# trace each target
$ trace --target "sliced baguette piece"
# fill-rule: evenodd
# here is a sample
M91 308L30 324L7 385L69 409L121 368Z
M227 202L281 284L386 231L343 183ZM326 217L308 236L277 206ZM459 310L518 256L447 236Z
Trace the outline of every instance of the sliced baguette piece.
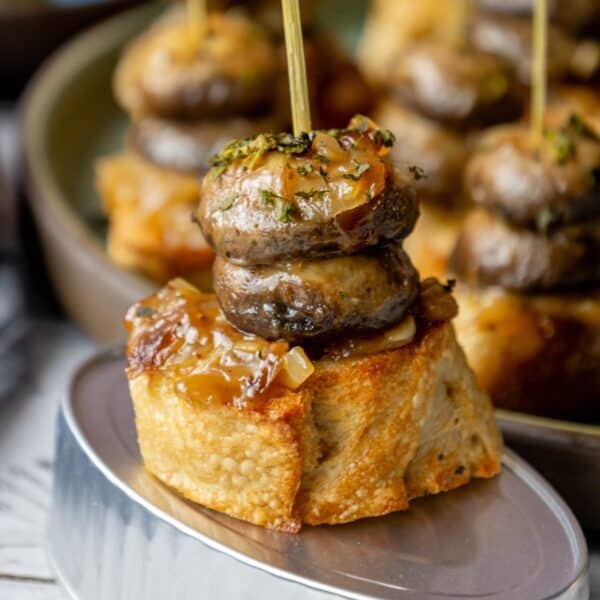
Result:
M109 222L107 249L110 259L119 266L139 272L161 283L175 276L183 275L203 289L210 289L211 271L214 254L204 239L198 226L191 221L191 214L199 199L199 183L194 177L154 165L133 152L127 151L99 159L96 165L96 186Z
M500 471L501 440L488 397L479 389L457 342L450 322L429 327L422 337L399 349L358 358L349 358L339 361L319 361L305 388L312 393L312 417L320 445L318 462L303 473L297 507L303 522L311 524L335 524L406 509L411 499L452 489L466 483L473 477L491 477Z
M405 347L370 355L316 361L314 374L296 391L279 388L277 395L268 396L261 402L243 404L206 402L202 404L177 390L176 366L130 374L130 390L134 405L140 448L148 471L187 498L205 506L258 525L290 532L298 532L303 524L341 523L406 509L413 498L445 491L467 483L472 477L491 477L499 472L502 443L487 396L477 386L449 322L429 326ZM155 352L165 351L157 344Z
M569 293L523 294L513 293L497 287L478 289L460 283L454 291L460 306L460 311L455 321L457 336L480 383L497 407L556 418L595 421L600 417L600 290L587 290Z

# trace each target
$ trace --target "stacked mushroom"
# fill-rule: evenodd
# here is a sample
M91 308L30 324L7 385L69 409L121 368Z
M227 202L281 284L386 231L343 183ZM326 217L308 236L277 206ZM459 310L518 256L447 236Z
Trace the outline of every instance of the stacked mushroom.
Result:
M128 310L128 375L141 451L147 470L191 500L254 524L297 533L303 524L337 524L408 508L412 499L453 489L476 477L492 477L500 470L501 441L488 397L479 389L454 336L452 323L457 307L448 289L432 278L419 284L418 275L401 246L417 219L418 208L410 171L400 172L386 159L394 136L360 116L345 129L309 132L298 136L263 134L226 146L203 181L197 219L216 252L214 298L177 279Z
M229 321L241 329L269 339L300 341L331 339L343 331L347 335L378 331L400 322L419 293L418 274L402 247L402 240L412 231L418 215L418 206L412 183L412 171L398 172L386 158L393 141L392 133L378 128L365 117L355 117L347 129L314 132L295 137L288 134L262 135L229 145L215 158L213 171L204 179L197 217L206 238L217 254L214 270L215 288L221 306Z
M210 169L209 158L231 140L245 138L261 131L278 131L287 128L290 120L285 53L282 40L280 3L273 0L254 0L241 6L232 6L225 13L210 12L206 18L204 35L194 35L184 8L179 6L172 7L126 48L115 75L115 95L132 120L126 140L126 150L98 162L97 184L109 221L108 254L115 263L162 281L181 274L206 290L211 287L210 269L214 255L189 217L198 201L199 177ZM314 15L318 0L312 0L306 11L307 44L312 111L317 125L328 127L344 124L357 111L369 111L372 101L370 90L354 64L341 53L331 38L315 27Z
M552 22L548 24L548 36L551 41L548 47L547 60L547 76L552 83L573 79L585 82L590 80L597 74L600 67L600 45L593 30L594 20L600 18L600 3L595 2L555 2L550 4ZM480 0L481 9L474 12L469 27L469 40L474 47L500 57L513 67L519 78L526 85L530 85L533 38L531 22L532 2L512 3L484 0ZM584 35L592 33L589 38Z
M209 14L205 35L200 38L192 36L183 8L174 7L127 47L115 75L115 93L119 102L132 118L125 150L98 161L97 184L109 221L108 254L116 264L142 273L158 281L165 281L174 276L183 275L202 288L210 288L210 272L214 254L189 216L198 202L199 185L198 176L210 168L209 157L230 139L281 126L282 121L273 114L271 89L278 77L280 70L269 34L249 19L240 15Z
M487 133L467 168L466 184L472 200L479 206L467 218L451 258L452 269L470 288L460 293L462 314L457 323L459 335L474 369L497 404L512 408L565 416L592 410L600 393L600 301L597 293L600 277L600 141L597 131L574 113L561 127L548 129L541 142L523 125L501 127Z
M463 167L467 159L471 139L482 127L514 119L521 114L523 106L522 88L506 65L498 58L459 43L430 40L412 43L392 61L386 83L388 98L380 104L374 114L374 119L392 131L404 143L394 146L392 159L400 165L417 164L423 168L423 175L417 186L423 205L423 213L408 249L418 268L426 275L443 276L447 258L455 239L464 211L462 188Z

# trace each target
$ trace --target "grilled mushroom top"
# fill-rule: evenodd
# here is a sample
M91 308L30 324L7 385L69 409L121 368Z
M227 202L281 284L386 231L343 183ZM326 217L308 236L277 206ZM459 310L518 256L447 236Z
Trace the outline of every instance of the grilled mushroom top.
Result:
M534 137L526 125L514 125L495 128L481 139L479 151L474 154L467 168L466 187L475 202L499 213L514 224L544 232L565 225L600 216L600 139L594 130L578 115L573 114L562 127L547 130L542 144Z
M600 221L596 220L584 225L575 225L563 228L549 235L545 235L520 228L513 227L501 219L485 210L477 209L468 216L450 259L451 270L468 284L479 286L495 285L508 289L525 292L549 291L586 285L597 285L600 277Z
M423 170L423 177L414 183L421 200L436 201L442 206L448 206L455 202L460 193L464 166L468 156L467 145L461 137L437 122L422 116L394 101L386 100L379 104L374 116L377 122L390 129L401 142L394 145L390 153L390 159L400 168L417 163Z
M523 104L522 90L501 59L474 49L465 48L434 41L429 41L416 44L402 53L392 66L389 85L392 94L423 114L455 128L464 129L511 120L521 113Z
M352 253L388 240L403 238L412 230L418 215L418 206L412 182L419 172L416 168L399 173L386 158L393 141L393 135L388 131L378 129L367 117L355 117L347 129L309 132L297 137L288 134L264 134L230 144L213 161L214 167L203 180L199 207L196 216L207 239L218 254L237 264L265 264L299 257L310 258Z
M183 10L176 9L171 11L127 48L115 76L115 93L121 105L135 116L148 114L170 118L189 119L236 114L248 114L265 107L270 101L273 84L278 73L278 64L275 47L269 35L259 26L240 15L209 14L206 34L199 41L192 38Z

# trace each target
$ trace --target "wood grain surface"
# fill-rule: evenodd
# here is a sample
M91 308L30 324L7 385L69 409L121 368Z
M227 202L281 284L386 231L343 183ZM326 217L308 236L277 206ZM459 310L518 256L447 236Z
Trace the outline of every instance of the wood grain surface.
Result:
M52 461L56 412L65 391L73 368L93 352L93 345L70 325L49 321L33 323L31 372L19 389L0 410L0 600L62 600L67 596L56 583L44 549L44 538L52 484Z

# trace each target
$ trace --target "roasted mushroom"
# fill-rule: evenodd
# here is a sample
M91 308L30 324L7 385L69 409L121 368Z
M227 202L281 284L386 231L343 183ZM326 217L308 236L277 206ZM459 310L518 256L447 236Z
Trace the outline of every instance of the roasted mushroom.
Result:
M600 142L594 129L574 113L557 128L549 112L547 118L548 127L544 139L522 126L501 127L487 133L468 167L466 186L472 197L482 205L468 216L451 257L451 266L459 281L457 292L461 309L457 325L459 338L480 382L490 394L497 406L551 416L575 418L597 415L597 399L600 392L600 300L598 294L600 279L600 198L596 174Z
M272 102L272 90L280 70L274 44L269 35L256 24L239 15L209 14L206 34L198 41L191 36L184 12L176 8L168 13L128 47L115 75L115 93L120 103L134 116L151 115L175 119L194 119L212 116L220 117L252 113L262 110Z
M498 56L507 62L517 73L521 82L530 85L533 49L531 18L508 15L496 15L479 12L475 14L470 24L469 35L470 42L475 48ZM547 58L547 75L552 81L573 77L584 81L593 78L600 68L600 44L592 40L577 40L561 27L549 24L548 35L551 42L548 47Z
M471 213L466 220L450 259L451 270L465 282L477 286L499 286L510 290L525 291L546 291L600 282L600 219L581 225L564 227L551 234L542 234L512 226L487 211L478 210Z
M401 169L416 165L423 171L414 184L421 200L434 201L439 204L447 206L454 204L454 200L459 194L462 183L463 168L467 158L467 149L463 139L437 122L422 116L396 102L388 100L379 104L374 114L374 120L392 131L399 142L395 144L390 153L390 159Z
M287 134L263 135L233 143L215 158L213 169L203 180L197 218L207 239L218 255L214 270L216 292L226 316L240 329L271 339L301 340L328 339L340 332L369 333L388 327L402 319L418 294L418 275L402 248L402 240L412 229L419 212L413 187L414 175L408 168L401 174L386 157L395 139L389 131L379 129L367 117L355 117L346 129L310 132L297 137Z
M394 239L405 237L412 229L418 216L418 207L412 183L414 176L409 169L402 173L392 168L386 157L393 140L391 133L373 128L365 117L353 121L348 129L315 132L296 138L289 134L263 135L230 144L215 159L213 169L203 182L197 217L206 238L220 255L239 265L264 264L297 258L316 258L351 253Z
M299 260L268 266L239 266L218 257L214 267L215 287L222 308L229 321L244 331L250 331L268 339L280 338L291 341L321 336L331 337L344 332L367 333L384 329L400 321L418 296L418 274L400 244L401 243L360 254L315 260Z
M479 149L469 164L466 174L466 185L474 202L498 213L515 225L544 232L565 225L600 217L600 137L578 114L572 114L562 127L547 130L542 145L524 125L506 126L492 130L482 138Z
M467 129L514 119L521 114L523 105L522 91L504 63L497 57L469 48L429 41L415 44L399 56L391 68L389 85L391 93L400 101L407 104L422 114L457 129Z
M152 117L144 117L133 123L128 134L128 146L154 164L181 172L202 175L211 168L210 158L232 140L249 137L260 131L279 131L283 124L282 120L273 114L265 117L232 117L215 120L200 120L192 122L180 122Z
M510 64L516 71L521 81L526 84L530 84L532 63L532 29L531 20L517 16L507 15L496 15L479 12L474 17L470 25L469 36L470 43L479 50L499 56ZM557 79L563 78L568 74L575 49L575 42L567 33L557 26L549 25L548 35L552 42L548 45L547 68L547 74L550 79Z

